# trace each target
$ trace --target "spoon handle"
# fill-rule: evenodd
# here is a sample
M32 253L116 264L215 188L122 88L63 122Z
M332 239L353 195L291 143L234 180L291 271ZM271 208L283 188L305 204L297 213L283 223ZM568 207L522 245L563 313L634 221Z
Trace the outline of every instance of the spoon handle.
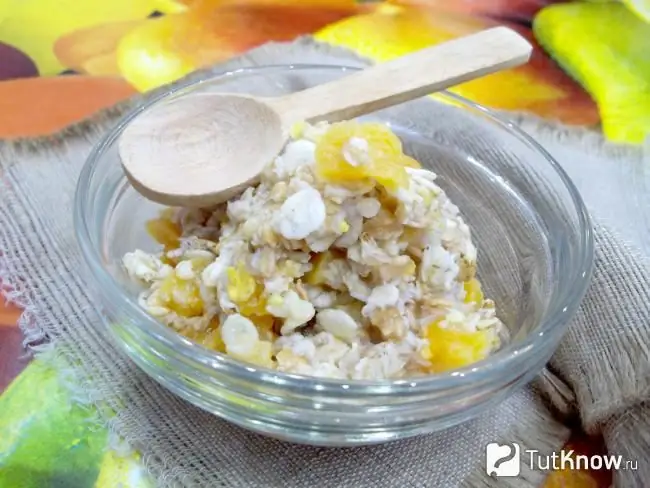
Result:
M300 121L316 122L323 119L332 122L349 119L408 101L504 69L527 63L533 47L520 35L507 27L496 27L421 50L389 62L379 64L328 83L268 101L283 117L284 126Z

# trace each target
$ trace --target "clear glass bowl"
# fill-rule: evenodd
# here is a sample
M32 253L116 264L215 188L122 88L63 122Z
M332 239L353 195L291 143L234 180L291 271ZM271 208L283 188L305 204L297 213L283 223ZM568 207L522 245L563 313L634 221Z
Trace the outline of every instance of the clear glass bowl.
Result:
M508 342L492 356L468 368L429 377L375 382L329 380L280 373L244 364L196 345L155 320L136 304L138 289L127 278L121 266L122 255L137 248L150 251L160 248L145 231L145 221L156 216L161 207L141 197L129 184L119 163L116 142L125 126L147 108L196 92L223 91L269 96L286 94L345 75L355 69L336 66L292 65L244 69L194 80L157 97L128 115L93 149L79 179L75 204L75 226L80 247L88 267L88 283L99 301L108 336L143 370L162 385L192 403L245 428L289 441L318 445L353 445L377 443L439 430L467 420L498 404L540 372L557 346L588 285L593 261L593 239L589 218L579 194L561 167L543 148L515 126L486 109L447 92L376 113L367 118L388 123L404 142L406 152L421 160L433 158L440 184L462 211L479 250L478 273L487 295L495 300L499 314L511 333Z

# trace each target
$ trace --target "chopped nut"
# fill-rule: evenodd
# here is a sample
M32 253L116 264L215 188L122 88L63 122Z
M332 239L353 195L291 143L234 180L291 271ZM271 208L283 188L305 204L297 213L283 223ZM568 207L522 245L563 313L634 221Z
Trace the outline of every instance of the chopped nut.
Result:
M377 344L383 342L384 338L381 331L380 331L376 326L372 325L367 328L368 337L373 344Z
M406 335L407 327L402 316L396 307L389 307L375 310L370 317L370 321L381 333L384 340L393 340L398 341L403 339Z

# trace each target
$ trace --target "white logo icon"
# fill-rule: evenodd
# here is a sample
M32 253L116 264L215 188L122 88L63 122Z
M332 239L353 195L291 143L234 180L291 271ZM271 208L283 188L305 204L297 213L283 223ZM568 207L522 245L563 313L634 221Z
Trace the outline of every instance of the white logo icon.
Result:
M486 447L486 471L489 476L502 477L517 477L520 473L520 446L515 443L509 443L501 445L497 443L489 443Z

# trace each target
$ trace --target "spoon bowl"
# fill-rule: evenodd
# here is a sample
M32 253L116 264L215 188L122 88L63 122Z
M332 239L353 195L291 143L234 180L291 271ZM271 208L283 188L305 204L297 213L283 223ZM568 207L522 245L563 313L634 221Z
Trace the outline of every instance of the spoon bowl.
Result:
M276 111L261 99L238 94L212 94L205 93L176 99L142 114L138 124L133 124L126 128L119 147L121 159L131 164L123 165L128 178L135 189L148 199L169 205L204 206L230 199L246 187L254 184L260 173L260 165L270 161L282 150L286 137L282 120Z

